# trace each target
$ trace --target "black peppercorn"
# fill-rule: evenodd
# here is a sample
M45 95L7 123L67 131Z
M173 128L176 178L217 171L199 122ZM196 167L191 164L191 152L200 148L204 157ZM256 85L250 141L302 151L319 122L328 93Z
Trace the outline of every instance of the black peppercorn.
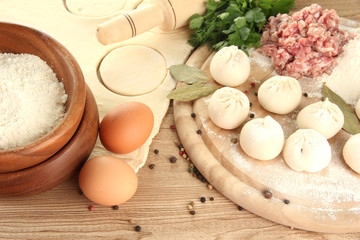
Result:
M118 205L114 205L112 208L114 209L112 210L118 210L119 208L119 206Z
M159 152L158 148L157 150L156 148L154 151L155 154L158 154Z
M191 117L194 118L196 117L196 114L195 113L191 113Z
M141 230L141 226L137 225L136 227L135 225L135 231L140 232Z
M170 161L171 163L175 163L177 160L177 158L173 156L171 158L170 156Z
M269 190L267 189L263 191L263 194L266 199L268 199L272 198L272 192Z

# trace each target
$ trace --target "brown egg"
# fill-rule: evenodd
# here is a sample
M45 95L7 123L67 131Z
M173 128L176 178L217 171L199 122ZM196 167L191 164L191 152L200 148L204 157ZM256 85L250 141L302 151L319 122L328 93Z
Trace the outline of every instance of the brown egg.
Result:
M152 131L154 123L154 115L150 108L146 105L140 102L128 102L119 105L108 112L101 122L99 133L100 139L104 147L110 151L115 153L124 154L129 153L137 149L143 145L150 135Z
M105 156L99 156L88 160L81 169L79 175L79 185L82 191L87 198L95 203L107 206L119 205L130 199L136 192L138 184L138 179L134 170L124 161L116 157L104 155Z

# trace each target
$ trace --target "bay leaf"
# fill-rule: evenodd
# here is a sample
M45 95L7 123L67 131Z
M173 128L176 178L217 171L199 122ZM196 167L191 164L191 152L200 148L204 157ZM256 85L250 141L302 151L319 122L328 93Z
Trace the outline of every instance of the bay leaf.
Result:
M189 66L182 64L177 64L179 65L174 65L169 68L170 72L174 78L178 81L180 81L189 84L203 83L208 82L208 78L205 73L201 70L197 68Z
M171 91L167 96L168 98L180 101L189 101L197 99L203 97L207 96L216 91L219 87L215 85L210 84L206 84L196 83L198 84L189 85L185 85L175 89L175 90Z
M344 122L343 129L349 133L351 134L355 134L360 133L360 123L353 110L341 97L334 92L324 83L323 86L323 94L324 98L328 98L328 99L339 107L343 113L344 117Z

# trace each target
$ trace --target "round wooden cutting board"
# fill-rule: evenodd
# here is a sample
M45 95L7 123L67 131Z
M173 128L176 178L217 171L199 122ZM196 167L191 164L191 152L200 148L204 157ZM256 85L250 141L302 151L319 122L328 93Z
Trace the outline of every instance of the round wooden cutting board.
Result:
M256 214L272 221L291 227L320 232L335 233L356 232L360 231L360 175L353 171L346 165L342 156L342 148L350 135L342 130L335 136L329 140L332 150L332 160L328 167L321 171L316 173L297 172L288 167L281 155L270 161L260 161L247 156L242 150L238 142L232 140L238 139L241 127L233 130L223 130L212 123L208 115L207 107L210 96L187 102L174 101L174 115L176 127L181 141L192 161L206 179L219 191L235 203ZM322 84L310 79L300 81L304 92L308 95L303 97L298 109L286 115L273 114L263 109L258 102L256 94L258 88L263 81L275 74L272 66L266 63L259 53L255 51L250 53L251 65L251 73L248 81L237 88L246 93L251 103L250 112L252 117L256 118L270 115L282 125L286 138L297 129L296 122L296 116L300 109L309 104L320 100ZM213 84L209 71L209 66L213 55L206 46L196 50L187 61L187 65L201 68L208 76ZM351 21L343 20L342 24L348 27L359 27L358 23ZM264 193L267 189L272 192L272 198L265 198ZM191 117L192 113L196 114L195 118ZM245 122L251 120L250 115Z

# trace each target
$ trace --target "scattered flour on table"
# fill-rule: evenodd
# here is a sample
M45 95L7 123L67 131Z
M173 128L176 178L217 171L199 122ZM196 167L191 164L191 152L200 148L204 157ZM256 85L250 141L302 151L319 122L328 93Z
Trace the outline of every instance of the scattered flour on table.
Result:
M0 150L6 150L14 148L30 143L51 131L63 118L65 114L65 105L67 98L63 84L57 78L55 74L47 64L37 56L29 54L20 54L0 53Z

